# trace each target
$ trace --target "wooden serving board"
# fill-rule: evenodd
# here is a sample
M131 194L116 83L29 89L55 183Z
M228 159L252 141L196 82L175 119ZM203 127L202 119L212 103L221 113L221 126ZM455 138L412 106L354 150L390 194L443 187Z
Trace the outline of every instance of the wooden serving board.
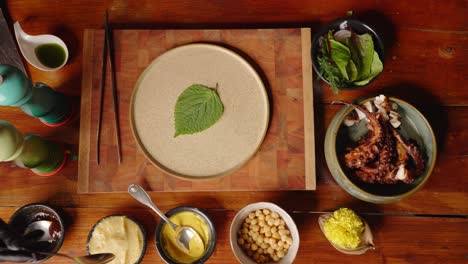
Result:
M162 192L181 191L248 191L271 190L314 190L316 186L315 173L314 123L313 104L312 72L310 55L311 47L311 36L310 29L292 28L288 29L205 30L114 30L114 37L116 73L119 96L119 115L123 163L118 164L116 149L115 131L113 123L110 78L110 69L108 69L104 99L101 145L101 164L97 165L96 154L97 125L99 111L103 40L104 36L103 30L85 30L84 35L83 66L79 152L78 193L117 192L125 192L130 183L138 183L150 191ZM166 51L178 46L196 42L219 44L236 52L248 60L262 77L270 97L271 118L267 135L259 150L253 158L240 169L224 177L210 180L191 181L179 179L168 175L151 164L145 157L132 135L129 118L129 105L132 92L139 76L151 61Z

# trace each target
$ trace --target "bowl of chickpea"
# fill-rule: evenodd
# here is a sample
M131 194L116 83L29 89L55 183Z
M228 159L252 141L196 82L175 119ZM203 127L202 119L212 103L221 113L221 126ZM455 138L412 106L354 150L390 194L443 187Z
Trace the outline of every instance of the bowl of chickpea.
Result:
M296 225L288 213L275 204L266 202L260 202L246 206L237 213L232 222L230 229L230 243L234 254L240 263L246 264L265 263L273 263L286 264L293 263L298 251L299 245L299 233Z

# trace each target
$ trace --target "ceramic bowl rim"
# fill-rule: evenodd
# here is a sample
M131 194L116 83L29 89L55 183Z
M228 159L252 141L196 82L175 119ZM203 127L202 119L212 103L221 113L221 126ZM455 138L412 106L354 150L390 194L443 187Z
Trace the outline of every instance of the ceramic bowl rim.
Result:
M87 237L86 244L86 251L88 255L90 254L89 247L89 243L93 233L96 227L104 220L108 218L115 217L125 217L136 224L140 229L142 233L143 237L143 246L142 251L138 260L133 264L137 264L141 263L146 253L147 247L146 235L147 235L145 228L137 221L133 217L123 214L113 214L104 217L97 221L90 230Z
M430 124L423 114L411 104L401 99L393 97L388 97L389 100L398 104L402 104L408 107L418 114L424 122L430 132L431 140L432 138L433 149L432 153L433 157L432 161L423 178L414 188L402 194L386 196L382 196L370 193L355 185L344 172L336 154L336 136L345 117L353 110L353 106L345 106L341 109L344 109L338 121L337 126L328 128L331 129L330 134L334 136L331 141L332 153L330 163L337 164L338 175L331 174L332 176L345 191L357 198L368 202L379 203L390 203L399 201L410 196L419 190L424 185L431 175L435 166L437 155L437 144L434 132ZM358 101L358 104L362 104L375 98L376 97L370 97ZM345 181L354 190L350 191L347 187L343 187L342 181ZM363 194L370 199L361 197L359 193ZM335 117L341 113L339 111L335 116ZM328 165L327 155L326 154L327 164ZM356 191L356 196L354 193Z
M33 203L22 206L17 210L16 210L14 214L10 217L8 224L11 224L14 219L18 217L21 213L21 211L28 209L26 208L35 207L39 207L46 208L54 213L59 224L62 232L62 236L60 237L56 246L54 250L50 251L52 253L56 253L59 251L63 244L65 237L65 228L64 223L62 217L58 212L59 208L51 206L51 205L40 203ZM46 256L46 257L38 261L32 262L33 263L40 263L48 260L53 256Z
M173 215L183 212L193 212L197 214L204 219L209 228L212 237L205 252L201 258L191 263L192 264L199 264L204 263L210 258L214 251L216 247L217 242L217 238L216 229L214 224L210 217L197 207L187 206L179 206L169 210L165 215L169 218ZM154 234L154 241L156 249L159 255L164 262L170 264L177 264L177 262L169 257L165 252L161 244L161 235L162 229L166 224L164 220L160 220L156 226Z

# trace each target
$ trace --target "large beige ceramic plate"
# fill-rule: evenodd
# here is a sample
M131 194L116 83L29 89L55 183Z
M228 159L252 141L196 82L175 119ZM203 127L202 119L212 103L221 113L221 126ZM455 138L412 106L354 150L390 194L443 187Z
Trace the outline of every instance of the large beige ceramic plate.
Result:
M261 79L251 65L236 53L219 46L208 44L191 44L172 49L155 59L140 76L133 93L130 109L132 130L137 141L148 159L159 168L172 175L190 179L202 179L223 176L235 170L245 163L253 156L260 146L265 136L269 120L269 106L268 97ZM199 133L191 135L181 135L174 139L174 109L178 96L188 87L193 84L201 84L210 87L215 87L218 83L218 92L224 105L224 113L218 122L208 129Z

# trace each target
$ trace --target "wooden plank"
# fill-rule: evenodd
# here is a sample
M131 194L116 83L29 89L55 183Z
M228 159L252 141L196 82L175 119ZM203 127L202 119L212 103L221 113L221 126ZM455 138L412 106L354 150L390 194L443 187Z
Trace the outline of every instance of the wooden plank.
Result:
M317 222L319 214L305 213L290 213L300 231L300 246L295 263L366 263L463 263L467 254L468 240L464 237L468 229L468 218L462 218L394 216L375 216L363 215L373 230L376 249L359 256L349 256L336 251L329 243L319 229ZM87 209L79 208L75 209L65 208L65 212L67 221L65 239L60 252L66 254L77 255L86 254L86 241L89 231L96 222L103 217L113 214L126 214L136 219L144 226L147 232L147 250L142 263L163 263L156 251L154 240L154 231L157 221L162 221L147 209L136 209L116 208L112 209L98 208ZM217 231L217 245L213 254L207 263L237 263L230 247L229 238L229 228L236 211L223 211L205 210L214 223ZM17 208L0 208L0 217L6 221ZM53 258L47 263L68 263L66 259L58 258ZM437 232L433 229L437 225Z
M93 46L94 44L94 32L91 30L84 30L83 56L92 59L83 61L83 76L81 92L82 91L81 109L80 118L80 130L79 147L78 173L85 176L77 178L77 192L82 193L87 191L89 187L89 179L87 176L89 173L89 155L91 150L90 139L92 131L91 130L91 113L88 106L91 105L92 82L91 75L92 77L94 52Z
M305 28L301 29L302 53L302 68L304 111L304 131L305 157L305 166L306 188L308 190L315 190L316 186L316 181L315 172L316 168L315 163L315 151L314 128L314 111L313 86L312 77L313 79L311 60L311 33L310 29Z

